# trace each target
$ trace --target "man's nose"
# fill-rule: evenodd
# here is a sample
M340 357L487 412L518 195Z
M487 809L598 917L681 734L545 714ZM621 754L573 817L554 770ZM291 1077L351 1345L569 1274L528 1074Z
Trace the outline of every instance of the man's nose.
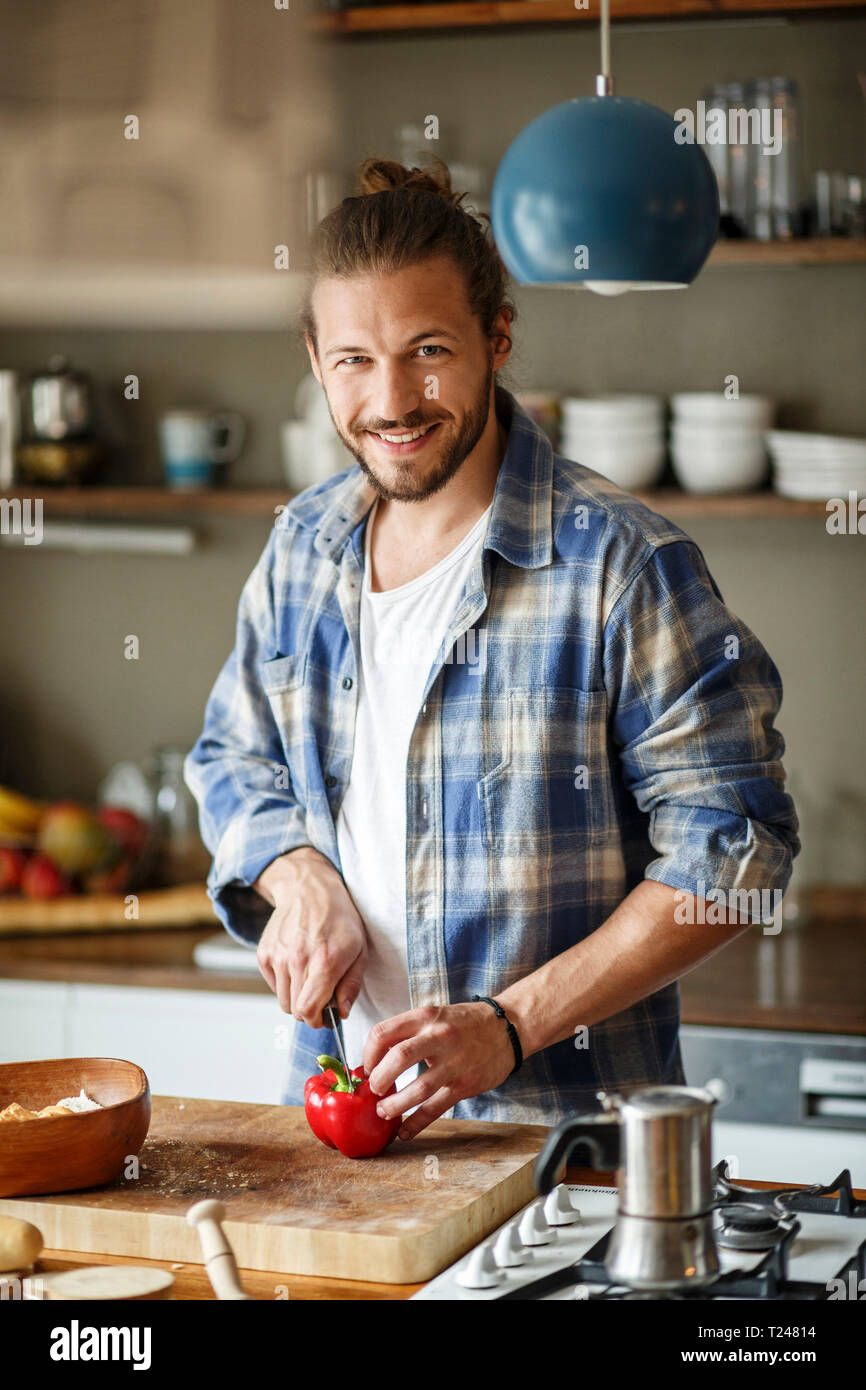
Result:
M402 364L381 364L377 372L375 385L368 403L370 416L392 425L399 425L408 416L417 414L421 405L422 397L418 382L414 380L411 373Z

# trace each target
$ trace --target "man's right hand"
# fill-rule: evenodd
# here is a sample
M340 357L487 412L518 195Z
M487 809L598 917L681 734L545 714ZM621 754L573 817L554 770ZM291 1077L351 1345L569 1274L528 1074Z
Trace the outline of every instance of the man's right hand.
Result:
M367 941L364 926L341 877L329 859L311 847L301 847L271 862L252 886L275 908L265 927L256 952L261 973L278 998L281 1008L314 1029L326 1026L322 1011L336 993L339 1012L344 1019L360 991L367 957Z

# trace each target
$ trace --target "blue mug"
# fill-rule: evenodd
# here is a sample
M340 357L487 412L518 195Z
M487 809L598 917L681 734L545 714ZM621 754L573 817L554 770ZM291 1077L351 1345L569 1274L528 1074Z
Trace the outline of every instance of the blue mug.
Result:
M236 459L241 452L245 436L245 423L237 412L216 412L194 409L181 409L165 413L159 418L158 431L167 484L171 490L185 490L209 487L216 481L218 467Z

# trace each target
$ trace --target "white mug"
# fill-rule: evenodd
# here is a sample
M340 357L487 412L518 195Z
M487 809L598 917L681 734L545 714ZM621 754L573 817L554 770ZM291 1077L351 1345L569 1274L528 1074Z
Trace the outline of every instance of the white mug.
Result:
M167 482L170 489L180 490L210 486L215 481L217 466L233 461L240 454L245 438L245 422L237 412L221 412L193 409L166 412L159 418L158 431ZM219 435L224 434L224 439L220 442Z
M281 427L281 438L285 477L293 491L299 492L331 476L357 461L332 429L331 436L324 435L307 420L288 420Z

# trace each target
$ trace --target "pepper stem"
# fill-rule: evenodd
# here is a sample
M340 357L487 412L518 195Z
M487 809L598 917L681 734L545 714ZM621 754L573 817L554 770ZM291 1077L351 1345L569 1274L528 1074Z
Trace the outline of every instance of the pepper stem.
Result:
M323 1071L329 1070L333 1071L337 1078L337 1084L330 1089L334 1091L353 1093L356 1089L360 1082L348 1075L341 1061L326 1055L320 1055L315 1059Z

